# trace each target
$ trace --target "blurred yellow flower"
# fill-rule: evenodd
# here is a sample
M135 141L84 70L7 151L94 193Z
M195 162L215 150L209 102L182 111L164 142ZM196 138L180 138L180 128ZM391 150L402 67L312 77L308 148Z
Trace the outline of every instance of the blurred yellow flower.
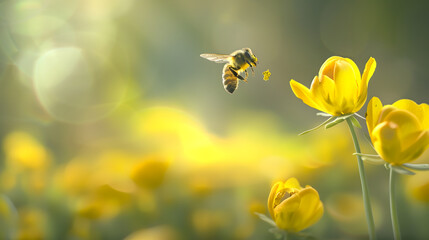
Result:
M322 202L320 200L318 192L315 189L308 185L303 189L296 178L290 178L284 183L280 181L275 183L272 188L268 200L268 209L278 228L291 232L298 232L313 225L322 217L324 210Z
M43 169L47 167L49 163L49 159L48 154L44 147L32 136L27 133L19 131L15 131L7 135L4 140L3 145L8 163L13 166L18 166L19 168L30 169Z
M199 178L195 178L190 181L189 186L191 192L194 196L199 197L206 197L210 195L214 190L213 182L212 184L210 181Z
M131 175L131 179L140 187L146 189L154 189L160 186L164 180L165 174L170 163L163 158L157 155L153 155L148 157L136 165L132 171Z
M326 60L320 69L319 74L313 80L310 89L292 79L290 82L291 87L295 95L299 98L306 104L314 108L332 115L337 116L354 113L360 110L366 101L368 83L374 72L376 67L376 62L374 58L370 58L367 63L364 71L362 77L358 68L351 59L334 56Z
M407 185L406 189L408 192L407 196L410 196L417 200L421 202L428 203L429 203L429 174L415 174L417 175L410 176L407 179Z
M139 230L134 232L127 236L124 240L175 240L179 239L177 232L175 229L169 226L165 225L166 226L159 226L146 229Z
M88 192L96 186L94 186L93 175L94 171L93 162L85 158L78 157L69 161L66 165L63 170L59 170L57 174L57 178L59 178L55 181L59 184L61 189L73 195L80 195Z
M126 206L126 204L130 202L130 194L118 191L109 185L104 185L95 189L85 197L81 198L77 205L76 210L78 216L89 219L105 219L113 217L120 212L120 210Z
M387 105L383 106L380 100L376 97L371 99L368 105L366 120L370 137L378 154L386 161L394 165L400 165L414 160L422 154L429 145L429 104L422 104L418 105L413 101L406 99L400 100L391 105Z
M227 211L221 210L217 210L199 209L195 210L191 216L191 220L193 228L200 238L197 239L208 239L216 235L220 231L232 225L233 223L231 220L230 216Z
M18 226L19 224L18 230L14 239L20 240L35 239L46 239L48 234L47 230L47 219L45 214L43 210L32 208L21 208L19 211L19 221Z

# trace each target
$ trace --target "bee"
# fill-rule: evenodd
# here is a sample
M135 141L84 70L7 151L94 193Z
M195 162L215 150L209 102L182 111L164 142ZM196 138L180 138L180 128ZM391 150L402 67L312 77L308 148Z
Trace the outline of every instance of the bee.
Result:
M236 90L238 86L238 79L242 80L247 83L248 74L247 69L249 66L254 74L253 66L256 66L258 61L256 56L252 52L250 48L244 48L236 51L230 54L200 54L201 57L217 63L226 63L223 68L222 74L223 84L226 91L232 94ZM243 72L245 73L245 77L239 75Z

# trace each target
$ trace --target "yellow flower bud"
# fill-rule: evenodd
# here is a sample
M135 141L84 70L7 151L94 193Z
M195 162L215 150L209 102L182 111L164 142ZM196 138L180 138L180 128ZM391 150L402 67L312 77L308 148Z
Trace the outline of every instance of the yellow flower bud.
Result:
M303 189L296 178L290 178L284 183L280 181L274 184L271 190L268 201L268 209L278 228L291 232L298 232L313 225L322 217L324 210L322 202L320 200L318 192L315 189L308 185Z
M369 58L362 76L356 65L351 59L334 56L326 60L320 69L319 74L313 80L310 89L299 83L294 80L289 81L295 95L299 98L306 104L314 108L332 115L337 116L354 113L360 110L366 101L368 83L374 72L376 67L376 63L374 58Z
M366 120L370 137L378 154L386 161L394 165L400 165L412 161L420 156L429 145L429 104L422 104L418 105L413 101L406 99L400 100L391 105L387 105L383 106L380 100L376 97L371 99L368 105Z

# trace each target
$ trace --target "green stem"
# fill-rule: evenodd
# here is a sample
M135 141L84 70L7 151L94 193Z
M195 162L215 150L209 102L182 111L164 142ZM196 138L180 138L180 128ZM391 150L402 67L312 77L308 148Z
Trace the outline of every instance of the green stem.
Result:
M390 207L392 226L394 234L394 239L396 240L400 240L401 238L398 220L397 212L396 193L395 187L396 175L392 167L390 168L389 185Z
M347 118L346 120L348 124L353 140L355 148L357 155L356 155L358 163L358 166L361 183L363 198L368 228L369 235L369 239L374 240L376 239L375 228L374 220L371 207L368 188L367 183L365 171L363 161L360 155L359 155L361 152L359 144L354 128L350 119L351 118Z

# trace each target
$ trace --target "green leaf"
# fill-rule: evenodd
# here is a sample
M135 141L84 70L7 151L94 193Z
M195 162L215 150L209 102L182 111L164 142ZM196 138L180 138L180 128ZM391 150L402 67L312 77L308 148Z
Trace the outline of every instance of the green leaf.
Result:
M353 116L350 117L350 118L353 125L358 128L362 128L362 127L357 119Z
M400 174L407 175L415 175L415 173L410 170L407 169L401 166L391 165L389 166L396 172Z
M327 124L326 123L325 129L328 129L344 121L344 119L343 119L339 117L340 118L335 119L335 120Z
M275 222L270 218L264 214L256 212L253 213L258 216L262 221L266 222L271 225L277 228L277 226Z
M325 121L321 124L313 128L303 132L299 134L300 136L316 130L325 125L329 122L334 118L336 117L332 116L330 118Z
M347 114L349 115L343 115L338 117L333 121L327 124L326 123L325 129L331 128L332 127L342 122L348 118L352 117L353 115L351 114Z
M414 164L406 163L402 165L407 168L409 168L415 170L425 171L429 170L429 164Z

